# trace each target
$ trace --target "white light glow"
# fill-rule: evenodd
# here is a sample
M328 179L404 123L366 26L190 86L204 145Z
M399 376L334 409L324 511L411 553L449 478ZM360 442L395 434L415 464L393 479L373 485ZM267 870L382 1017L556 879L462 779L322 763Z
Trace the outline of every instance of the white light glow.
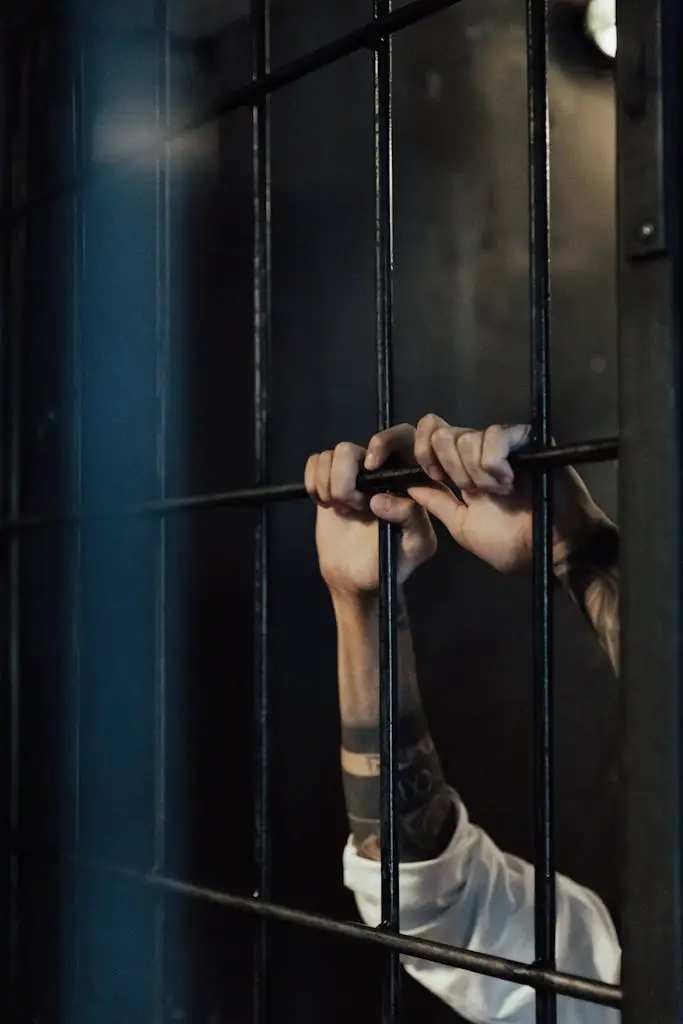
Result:
M610 58L615 58L617 49L616 0L590 0L586 12L586 31L600 50Z
M154 110L131 105L122 105L104 110L95 121L93 135L93 155L96 161L113 162L124 160L139 168L153 168L157 159L163 154L163 133L156 123ZM186 163L205 162L217 156L219 147L218 131L214 122L193 131L182 134L173 140L170 147L172 156L181 159Z

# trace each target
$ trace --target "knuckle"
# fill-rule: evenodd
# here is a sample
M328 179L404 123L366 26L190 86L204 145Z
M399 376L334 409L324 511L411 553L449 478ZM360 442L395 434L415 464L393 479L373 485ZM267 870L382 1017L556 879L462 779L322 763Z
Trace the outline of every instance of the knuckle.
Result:
M500 469L504 463L507 450L505 429L499 425L493 425L484 432L482 448L481 461L482 468L487 471Z
M468 431L459 436L456 441L457 447L461 452L469 454L475 451L480 442L481 436L478 432Z
M491 472L500 469L502 464L502 460L491 455L484 455L481 460L481 468L487 472Z
M432 436L432 443L435 449L442 450L453 443L453 433L452 428L442 426L435 430Z
M337 444L334 450L335 455L345 457L356 454L356 446L352 443L348 441L342 441Z
M418 423L418 430L423 431L435 431L440 428L443 429L443 421L439 416L433 413L429 413L421 417Z
M485 435L486 439L495 442L501 442L505 437L505 430L503 426L499 424L493 424L486 428Z

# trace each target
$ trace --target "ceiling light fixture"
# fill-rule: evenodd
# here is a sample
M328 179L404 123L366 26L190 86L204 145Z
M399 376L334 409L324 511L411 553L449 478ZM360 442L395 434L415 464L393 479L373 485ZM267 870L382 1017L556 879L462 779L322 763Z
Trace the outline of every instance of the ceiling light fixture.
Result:
M586 32L601 52L611 59L615 58L617 50L616 0L589 0L586 11L585 22Z

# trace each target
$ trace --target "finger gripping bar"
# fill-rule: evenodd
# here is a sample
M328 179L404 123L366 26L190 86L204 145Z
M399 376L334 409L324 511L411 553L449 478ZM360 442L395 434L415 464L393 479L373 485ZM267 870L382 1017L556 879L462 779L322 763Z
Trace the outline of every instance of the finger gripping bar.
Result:
M618 458L618 438L611 437L546 448L530 444L510 455L510 464L515 468L535 470L551 469L574 464L611 461ZM434 482L421 469L414 467L396 467L389 464L381 469L374 471L361 471L357 479L357 486L361 493L370 494L388 491L405 491L411 486L434 486Z

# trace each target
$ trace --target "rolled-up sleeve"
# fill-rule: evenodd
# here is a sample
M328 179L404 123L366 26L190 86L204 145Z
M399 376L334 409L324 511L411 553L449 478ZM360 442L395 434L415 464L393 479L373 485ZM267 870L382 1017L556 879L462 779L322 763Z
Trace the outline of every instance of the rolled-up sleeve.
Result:
M526 963L534 961L534 869L526 862L500 850L488 835L470 821L466 809L454 794L458 815L458 827L446 851L434 861L404 864L400 868L400 915L401 933ZM559 874L557 878L557 966L560 971L617 984L620 972L620 946L608 909L594 892ZM503 1021L519 1024L535 1024L535 994L532 988L494 979L472 972L405 956L402 963L409 974L473 1024ZM380 922L380 865L358 856L350 839L344 852L344 881L354 893L363 922L375 928ZM617 1010L558 996L558 1024L617 1024L620 1018Z

